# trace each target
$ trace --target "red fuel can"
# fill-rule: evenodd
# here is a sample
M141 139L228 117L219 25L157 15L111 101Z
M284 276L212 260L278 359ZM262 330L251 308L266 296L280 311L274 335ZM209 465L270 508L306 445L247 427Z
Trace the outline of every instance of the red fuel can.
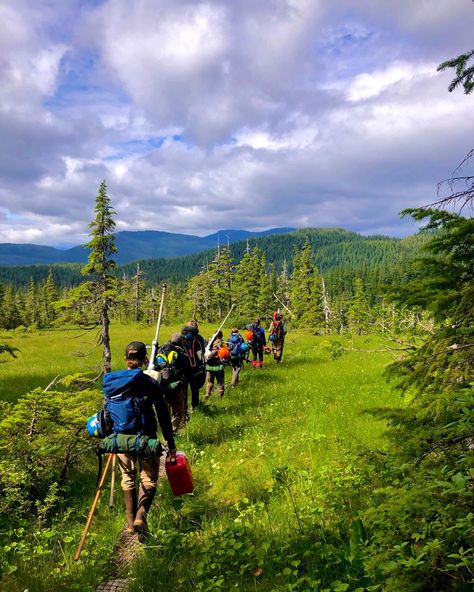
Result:
M173 463L166 459L165 466L166 472L172 491L175 496L179 496L193 491L193 481L191 469L189 462L184 452L180 451L176 451L176 462Z

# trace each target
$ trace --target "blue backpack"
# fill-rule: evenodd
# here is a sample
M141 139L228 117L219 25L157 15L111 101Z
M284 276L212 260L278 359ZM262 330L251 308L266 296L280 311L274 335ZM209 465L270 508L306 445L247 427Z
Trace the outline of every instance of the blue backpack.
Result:
M240 358L242 354L240 346L244 341L242 337L239 333L231 334L228 340L228 344L231 358Z
M140 435L144 427L144 414L146 397L141 394L139 386L143 374L141 369L135 369L133 370L122 370L108 373L104 375L102 384L105 397L104 410L110 421L113 433L118 434L136 434Z

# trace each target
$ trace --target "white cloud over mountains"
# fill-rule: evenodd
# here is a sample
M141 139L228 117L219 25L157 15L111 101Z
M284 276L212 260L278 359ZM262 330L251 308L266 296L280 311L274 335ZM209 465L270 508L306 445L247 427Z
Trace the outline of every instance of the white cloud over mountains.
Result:
M275 226L338 226L369 233L403 234L413 229L397 217L401 209L434 201L437 182L447 176L472 146L472 97L446 92L451 73L436 73L437 63L471 48L472 4L466 0L400 1L396 3L339 0L329 3L313 0L207 0L111 0L99 1L19 0L13 4L0 1L0 241L71 245L86 241L98 186L106 178L119 229L151 229L203 234L225 227L259 229Z

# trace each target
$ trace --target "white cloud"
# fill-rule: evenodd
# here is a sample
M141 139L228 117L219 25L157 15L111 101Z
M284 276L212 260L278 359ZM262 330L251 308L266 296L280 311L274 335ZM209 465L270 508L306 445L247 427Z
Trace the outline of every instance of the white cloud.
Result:
M369 98L376 97L388 89L392 88L399 83L404 83L409 82L416 78L420 81L426 78L432 78L437 75L435 64L426 64L418 65L406 63L394 63L387 68L369 73L362 73L357 75L349 84L347 91L347 100L357 102Z
M339 0L327 4L310 0L236 0L230 3L223 0L108 0L102 3L52 0L19 1L0 8L0 240L77 244L85 241L99 183L106 178L119 229L147 228L202 234L224 227L258 228L287 225L336 225L358 230L409 228L396 215L404 207L430 202L439 179L446 177L472 145L472 97L447 92L450 73L436 74L437 63L471 47L471 7L463 0L434 0L415 3L399 0L388 12L381 2Z

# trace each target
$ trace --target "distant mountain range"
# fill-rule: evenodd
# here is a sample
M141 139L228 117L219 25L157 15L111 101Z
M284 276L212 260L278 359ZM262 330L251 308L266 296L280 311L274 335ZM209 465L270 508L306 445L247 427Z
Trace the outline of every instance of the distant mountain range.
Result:
M123 231L116 233L116 244L118 252L115 258L119 264L124 264L139 260L158 258L169 258L188 255L216 247L220 244L234 243L246 239L293 232L295 228L274 228L259 232L254 232L243 230L225 229L203 237L159 231ZM31 244L0 243L0 265L28 265L62 263L83 263L87 262L89 252L82 245L63 250L54 247Z

